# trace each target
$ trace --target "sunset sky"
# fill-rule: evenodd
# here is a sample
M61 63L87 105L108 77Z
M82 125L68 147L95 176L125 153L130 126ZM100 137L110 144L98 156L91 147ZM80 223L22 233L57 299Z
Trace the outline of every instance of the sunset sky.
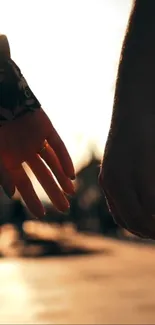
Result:
M131 0L31 0L24 1L17 0L0 0L1 15L0 24L0 32L6 34L10 41L12 57L20 67L30 86L38 98L59 133L63 139L74 161L76 168L78 168L89 158L89 151L91 144L95 144L98 155L101 156L103 152L109 127L113 103L113 99L116 75L120 52L127 22L132 3Z

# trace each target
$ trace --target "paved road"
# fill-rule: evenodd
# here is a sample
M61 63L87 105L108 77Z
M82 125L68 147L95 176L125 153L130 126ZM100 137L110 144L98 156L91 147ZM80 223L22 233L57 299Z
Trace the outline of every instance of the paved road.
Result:
M147 247L143 245L128 244L110 240L104 240L99 238L93 239L88 237L84 237L80 239L82 245L96 248L97 252L94 254L69 257L63 257L44 259L1 259L0 264L0 324L87 324L155 324L155 247Z

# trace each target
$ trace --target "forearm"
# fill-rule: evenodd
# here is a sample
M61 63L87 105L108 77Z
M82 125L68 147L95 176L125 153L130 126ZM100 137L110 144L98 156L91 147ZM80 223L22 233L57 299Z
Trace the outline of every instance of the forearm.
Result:
M138 0L134 2L133 9L131 13L125 38L122 49L116 84L114 104L114 111L123 115L135 114L141 112L155 112L155 94L154 96L155 88L155 0Z

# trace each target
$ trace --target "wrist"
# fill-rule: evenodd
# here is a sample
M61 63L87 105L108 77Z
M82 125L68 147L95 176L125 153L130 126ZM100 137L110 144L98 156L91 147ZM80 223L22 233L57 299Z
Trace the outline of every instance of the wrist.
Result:
M5 124L9 121L13 120L26 114L26 113L35 111L41 107L39 102L29 87L27 82L23 76L19 68L10 57L0 68L0 88L1 92L0 101L0 126Z

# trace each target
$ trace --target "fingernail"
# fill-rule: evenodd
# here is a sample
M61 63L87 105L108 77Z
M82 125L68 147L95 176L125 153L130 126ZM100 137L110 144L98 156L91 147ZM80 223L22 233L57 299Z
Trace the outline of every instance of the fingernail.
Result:
M70 212L70 205L68 205L68 206L64 208L63 206L63 209L61 211L62 213L68 215Z
M38 215L38 216L40 219L46 217L46 211L43 207L42 211L41 209L40 212Z
M71 180L75 180L76 178L75 174L74 176L73 174L70 178Z
M73 184L71 183L69 183L68 186L68 191L66 191L66 194L70 196L76 195L75 194L75 189Z

